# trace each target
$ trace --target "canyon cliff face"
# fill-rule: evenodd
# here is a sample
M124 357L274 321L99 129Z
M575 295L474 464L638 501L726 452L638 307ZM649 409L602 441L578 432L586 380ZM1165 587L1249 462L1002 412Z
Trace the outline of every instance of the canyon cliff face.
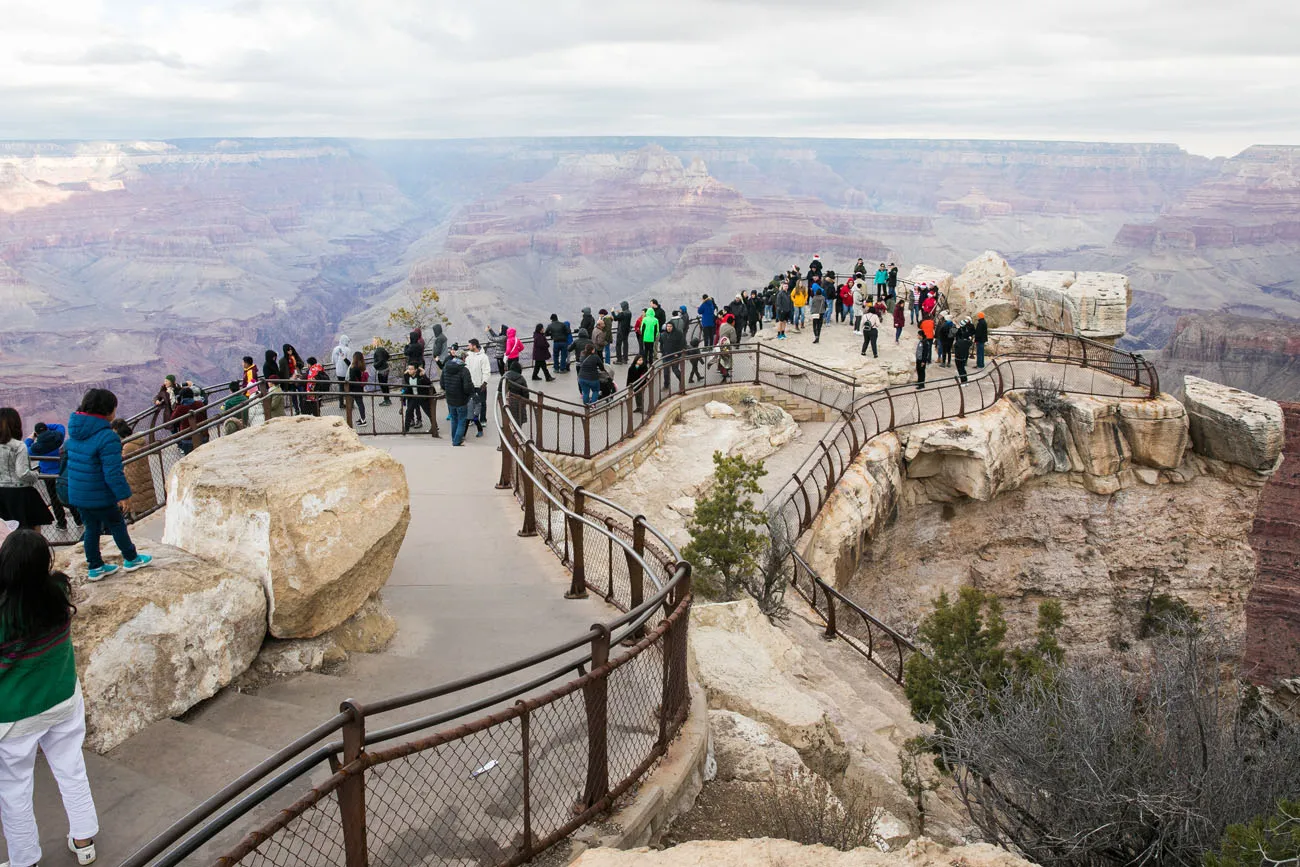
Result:
M1016 393L995 407L966 418L918 425L880 438L855 461L803 541L812 567L878 616L906 632L914 628L938 594L973 585L1001 599L1015 640L1031 635L1041 600L1059 599L1067 612L1064 644L1088 654L1136 642L1142 618L1154 596L1170 593L1216 621L1235 640L1246 634L1246 599L1255 581L1255 554L1249 543L1261 492L1277 461L1282 419L1268 414L1258 431L1264 471L1192 452L1188 420L1195 411L1200 439L1211 453L1242 432L1233 422L1192 405L1192 411L1167 395L1152 401L1068 397L1065 408L1050 416ZM1222 400L1238 399L1225 388Z
M1173 394L1181 394L1183 378L1189 375L1211 380L1280 401L1290 400L1300 396L1300 324L1277 319L1250 318L1221 314L1201 314L1181 317L1175 326L1172 337L1163 350L1147 354L1160 371L1162 388Z
M1300 403L1282 405L1285 414L1286 438L1283 464L1262 492L1249 541L1256 552L1258 576L1246 601L1247 633L1245 665L1253 682L1273 686L1280 680L1300 678Z

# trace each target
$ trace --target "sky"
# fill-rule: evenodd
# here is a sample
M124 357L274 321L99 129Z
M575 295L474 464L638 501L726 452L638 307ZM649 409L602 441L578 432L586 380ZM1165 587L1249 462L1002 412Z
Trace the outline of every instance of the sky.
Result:
M1283 0L990 0L603 0L171 0L0 0L0 139L140 139L255 136L410 138L575 135L993 138L1174 142L1199 155L1231 155L1252 144L1300 144L1300 3Z

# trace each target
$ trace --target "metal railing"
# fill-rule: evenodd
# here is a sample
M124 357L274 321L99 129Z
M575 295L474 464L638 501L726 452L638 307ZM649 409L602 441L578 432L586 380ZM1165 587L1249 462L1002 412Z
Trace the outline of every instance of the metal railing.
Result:
M794 542L810 528L852 461L873 437L913 424L960 417L989 408L1009 392L1024 389L1045 378L1061 392L1099 396L1152 399L1160 394L1157 370L1142 357L1081 336L1041 332L994 331L1002 355L990 356L989 364L961 379L955 376L929 381L923 389L914 383L865 392L853 378L826 369L759 342L740 345L730 351L733 372L725 381L707 369L701 378L683 381L676 371L702 358L715 365L722 354L716 349L659 359L632 391L585 406L538 394L534 401L516 401L517 410L532 433L534 450L590 457L594 444L607 448L636 434L660 406L691 391L744 381L774 388L840 412L841 420L814 445L805 461L766 502L771 537L789 540L787 556L793 585L828 622L827 636L841 634L875 664L901 684L905 654L916 650L908 641L827 583L796 552ZM844 632L835 621L836 603L853 614L848 621L866 629L865 633ZM880 658L881 645L889 646L887 663Z
M671 542L642 518L603 498L585 494L533 447L498 394L496 421L510 472L502 478L524 507L522 535L540 535L573 573L571 597L596 591L623 614L559 645L517 662L437 687L365 705L355 701L212 796L124 862L124 867L168 867L205 852L220 851L218 865L337 865L456 863L518 865L558 842L614 804L662 757L687 715L686 633L690 603L690 569ZM497 691L452 708L375 730L377 717L434 700L480 693L485 685ZM232 845L223 845L217 835L254 811L268 812L278 806L271 818ZM308 777L327 762L328 778L307 788Z

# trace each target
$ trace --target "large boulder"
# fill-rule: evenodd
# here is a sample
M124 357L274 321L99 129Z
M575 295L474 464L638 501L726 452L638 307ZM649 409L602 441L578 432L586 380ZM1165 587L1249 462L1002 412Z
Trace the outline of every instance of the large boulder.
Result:
M805 845L786 840L762 838L725 841L694 841L658 851L645 848L626 850L602 848L585 851L574 863L573 867L740 867L1032 867L1031 863L1001 848L984 843L947 847L924 838L913 841L900 850L888 852L862 847L845 852L819 845Z
M951 308L955 314L964 314L973 318L979 313L983 312L989 328L1003 328L1011 324L1018 316L1014 287L1015 272L1002 257L993 251L987 251L980 256L968 263L960 275L953 280L949 299Z
M267 592L270 634L277 638L311 638L342 624L387 582L409 522L409 494L403 466L385 452L365 445L343 420L299 416L281 419L211 442L176 465L169 478L164 541L259 579Z
M1272 472L1282 451L1284 437L1282 409L1277 402L1236 389L1187 375L1184 381L1184 401L1189 417L1190 435L1196 451L1202 455L1229 463L1240 465L1259 472Z
M1115 273L1059 271L1037 271L1013 278L1016 301L1021 317L1031 325L1040 329L1081 335L1086 337L1107 340L1117 339L1125 333L1128 307L1131 300L1131 288L1127 276Z
M808 771L798 752L780 740L772 727L735 712L726 710L711 710L708 715L712 750L717 765L716 780L723 782L776 782Z
M1119 421L1121 430L1131 450L1133 462L1139 466L1160 469L1172 469L1181 465L1189 442L1188 415L1183 404L1169 395L1162 393L1156 399L1138 401L1130 400L1118 401Z
M1004 400L990 408L967 416L914 425L899 432L906 468L906 478L920 482L929 501L946 502L965 498L987 501L1004 491L1018 487L1031 472L1026 457L1029 449L1024 415L1014 403Z
M849 756L840 733L816 699L798 685L794 676L802 664L802 654L787 636L769 622L751 598L736 602L694 606L691 615L691 638L698 679L704 689L711 709L733 711L769 726L779 740L794 748L811 769L830 778L838 775L848 766Z
M929 265L918 265L913 267L906 279L915 284L924 283L937 285L941 293L950 297L953 289L953 275L949 272Z
M77 613L73 622L73 642L87 710L87 747L105 753L154 722L179 715L211 696L245 671L257 655L266 631L266 597L258 580L167 545L151 545L154 563L149 569L128 573L120 571L105 581L86 583L84 559L74 552L60 562L72 580Z

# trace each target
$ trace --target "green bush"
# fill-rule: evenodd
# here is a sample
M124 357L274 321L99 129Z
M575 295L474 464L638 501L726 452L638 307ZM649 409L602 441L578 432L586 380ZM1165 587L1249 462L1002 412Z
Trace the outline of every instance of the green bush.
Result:
M1282 800L1273 815L1257 817L1248 823L1231 825L1226 830L1217 852L1207 853L1204 859L1205 867L1297 867L1300 863L1300 800Z

